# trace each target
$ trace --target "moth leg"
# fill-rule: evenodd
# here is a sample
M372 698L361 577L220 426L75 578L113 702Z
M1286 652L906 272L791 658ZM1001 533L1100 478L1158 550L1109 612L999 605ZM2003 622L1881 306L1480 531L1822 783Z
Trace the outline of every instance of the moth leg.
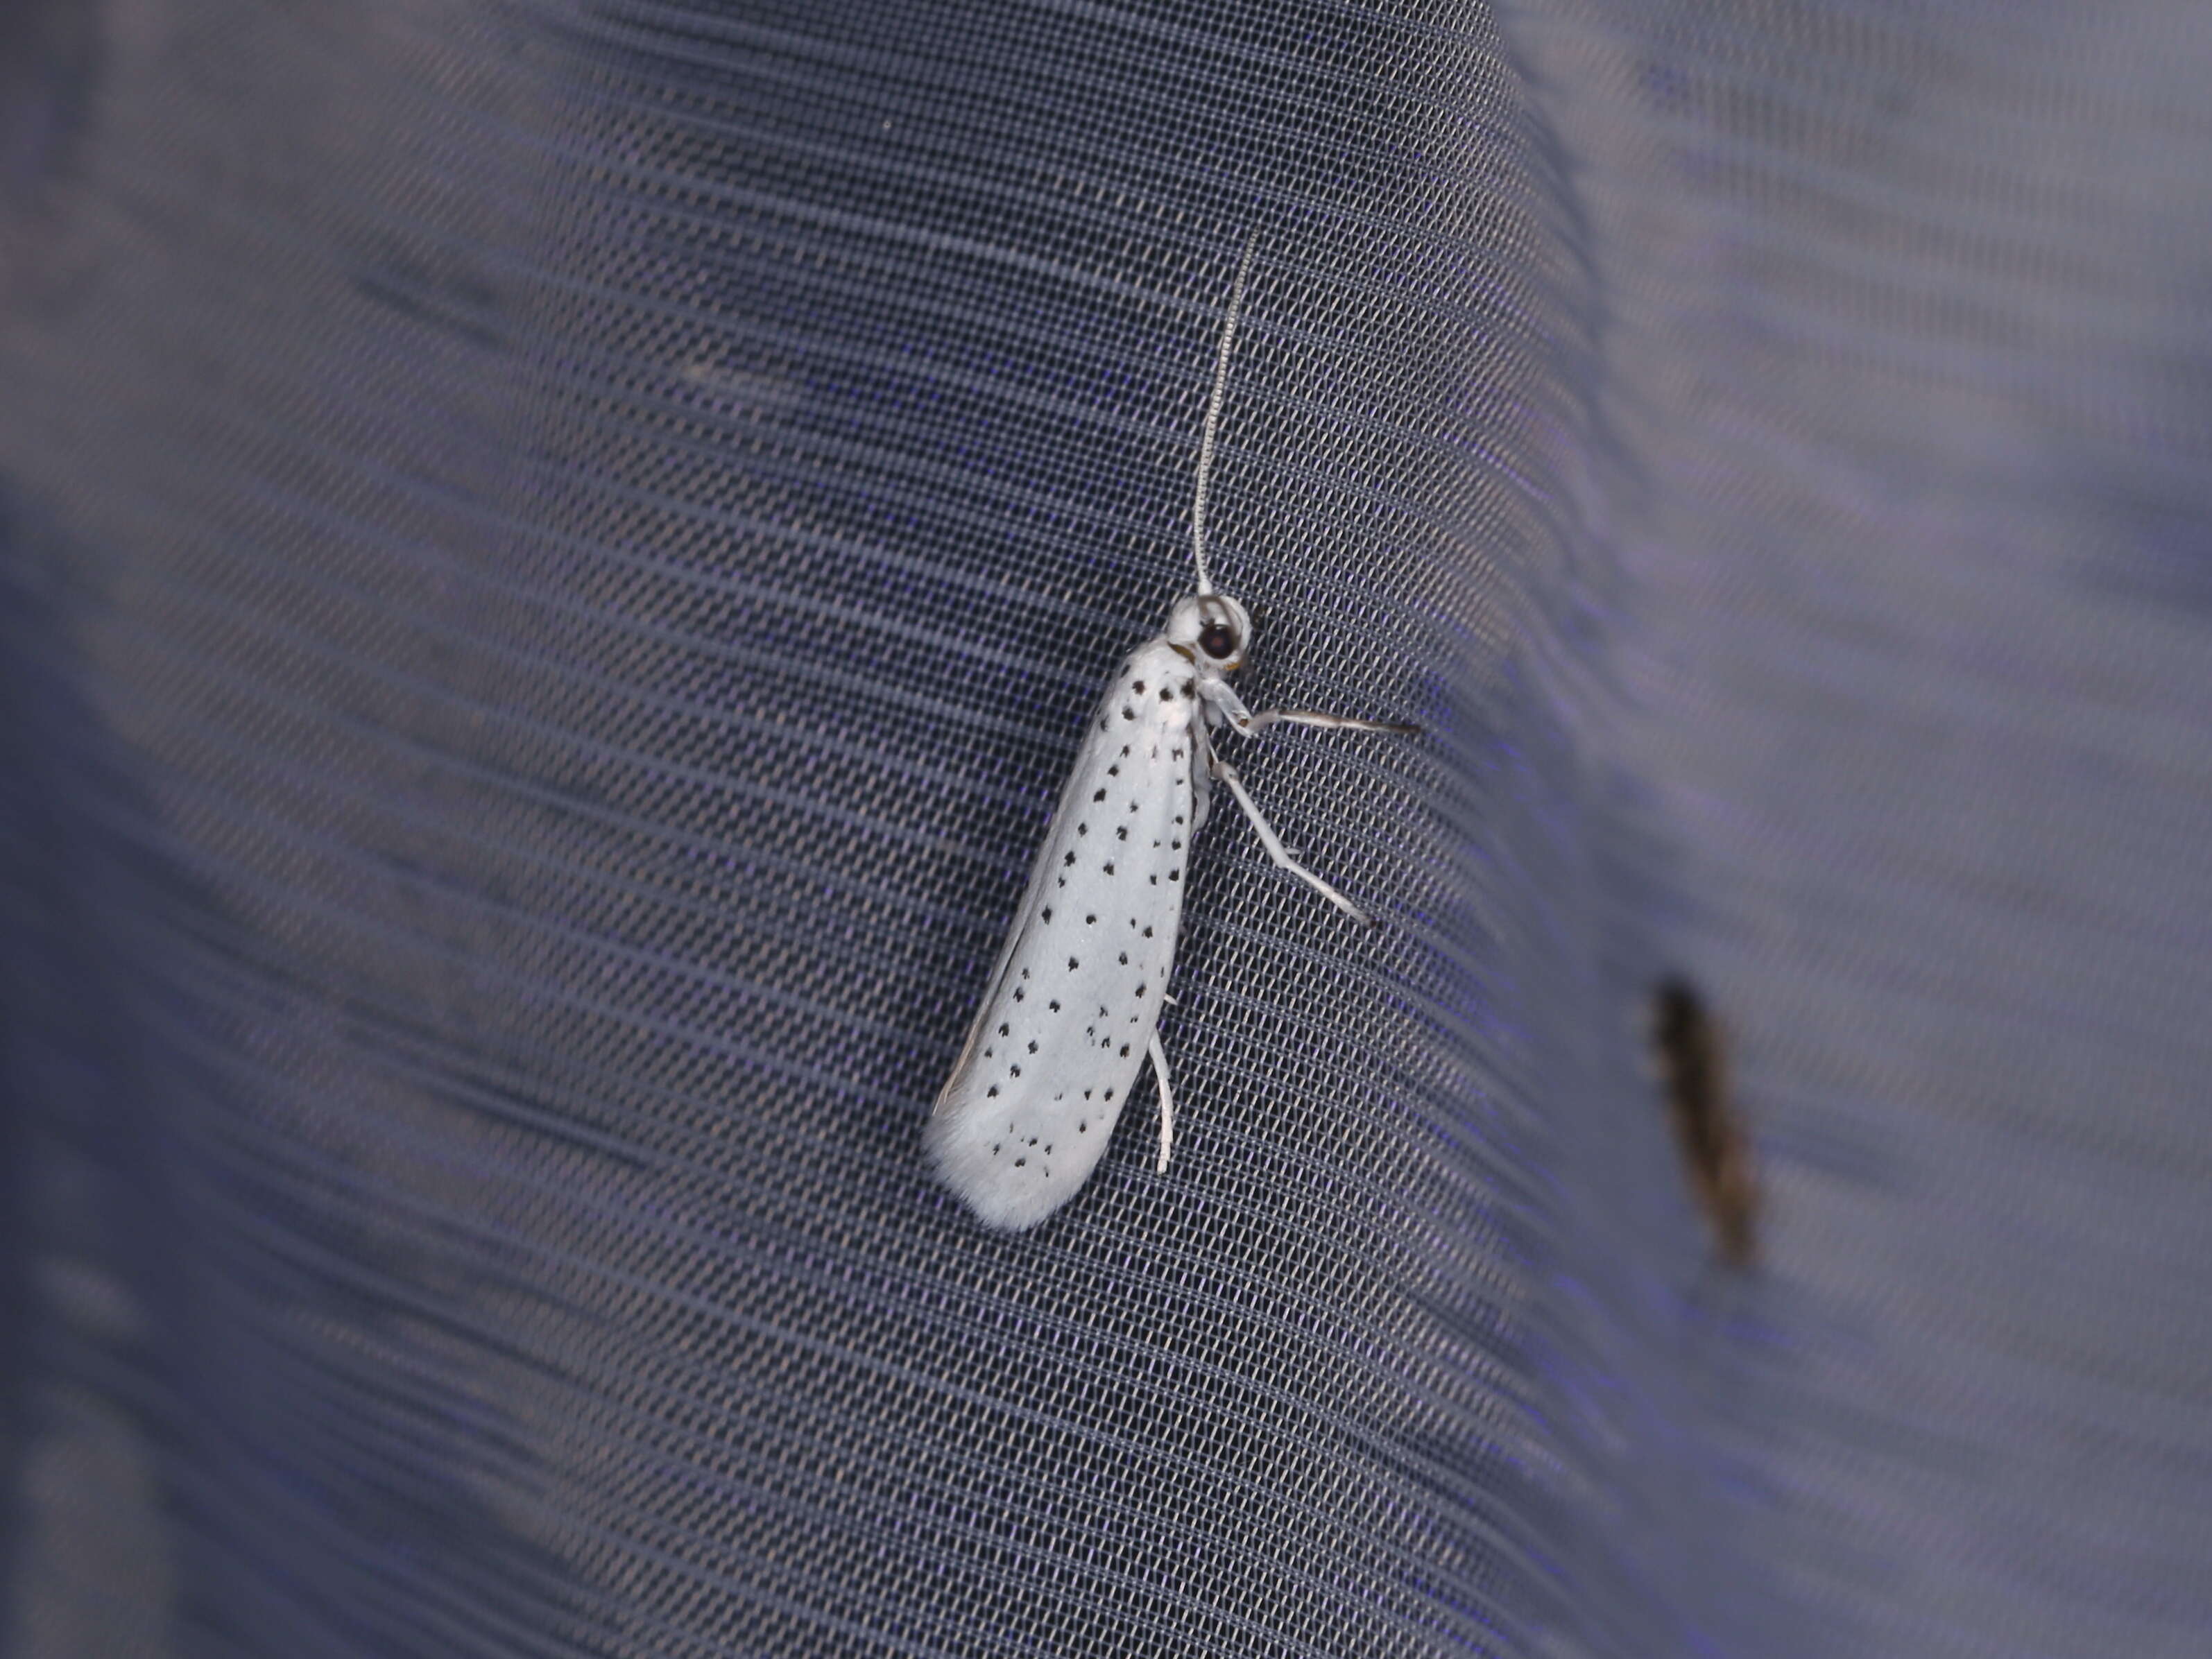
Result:
M1276 865L1299 878L1355 920L1370 927L1378 925L1372 918L1329 884L1304 867L1289 853L1260 812L1235 769L1218 756L1212 757L1210 766L1213 777L1226 786L1251 823L1266 851Z
M1273 709L1255 713L1249 710L1226 682L1217 678L1203 683L1201 694L1224 720L1242 735L1253 736L1276 724L1296 724L1322 728L1391 735L1418 735L1421 727L1406 723L1376 721L1317 711L1300 709Z
M1191 830L1193 835L1205 825L1210 814L1211 793L1212 745L1203 720L1192 721L1191 733L1193 745L1192 765L1193 802Z
M1331 729L1390 735L1419 735L1423 729L1416 724L1377 721L1317 711L1297 709L1271 709L1250 714L1247 721L1237 728L1243 735L1255 735L1273 724L1286 723Z
M1160 1107L1159 1148L1156 1172L1164 1173L1169 1166L1173 1130L1173 1103L1166 1060L1157 1028L1150 1038L1148 1052L1158 1085Z

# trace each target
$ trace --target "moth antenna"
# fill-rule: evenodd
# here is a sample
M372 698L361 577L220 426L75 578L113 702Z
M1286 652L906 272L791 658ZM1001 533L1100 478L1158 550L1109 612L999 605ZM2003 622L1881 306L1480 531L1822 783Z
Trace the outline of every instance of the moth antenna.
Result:
M1216 368L1203 428L1193 510L1194 555L1197 574L1197 592L1206 595L1214 592L1206 562L1205 521L1210 477L1231 358L1241 308L1256 246L1256 233L1248 239L1235 282L1218 348Z

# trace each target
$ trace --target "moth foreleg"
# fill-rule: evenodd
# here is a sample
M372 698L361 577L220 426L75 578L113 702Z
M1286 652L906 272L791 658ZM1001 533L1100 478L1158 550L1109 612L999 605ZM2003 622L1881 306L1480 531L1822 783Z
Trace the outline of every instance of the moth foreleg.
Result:
M1321 728L1394 735L1418 735L1422 728L1410 724L1373 720L1313 710L1286 708L1250 712L1226 682L1217 678L1204 683L1200 693L1227 723L1242 735L1253 736L1276 724L1296 724Z
M1317 711L1297 709L1270 709L1250 714L1245 723L1237 728L1244 735L1255 735L1273 724L1285 723L1330 729L1390 735L1419 735L1423 728L1414 724L1372 720Z

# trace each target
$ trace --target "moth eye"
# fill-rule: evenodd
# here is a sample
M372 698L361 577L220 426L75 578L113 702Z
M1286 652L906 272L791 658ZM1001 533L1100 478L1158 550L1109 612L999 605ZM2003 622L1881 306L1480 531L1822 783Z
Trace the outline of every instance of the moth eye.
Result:
M1206 628L1200 635L1199 642L1208 655L1218 659L1224 659L1233 654L1236 642L1233 632L1226 623L1216 623Z

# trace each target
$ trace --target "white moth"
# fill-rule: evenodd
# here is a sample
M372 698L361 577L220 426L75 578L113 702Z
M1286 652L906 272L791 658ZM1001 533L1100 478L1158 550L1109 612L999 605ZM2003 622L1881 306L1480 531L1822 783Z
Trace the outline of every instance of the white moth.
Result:
M1019 1231L1036 1225L1073 1197L1094 1170L1148 1057L1159 1085L1159 1170L1167 1169L1172 1139L1173 1102L1158 1027L1175 957L1191 842L1207 816L1213 781L1227 787L1273 860L1362 924L1374 925L1358 907L1293 859L1261 815L1236 771L1213 750L1208 731L1225 726L1248 736L1281 722L1367 732L1411 733L1419 728L1299 710L1248 711L1225 677L1243 663L1252 624L1239 602L1212 589L1204 556L1206 490L1232 346L1254 250L1248 243L1230 301L1202 436L1192 522L1198 590L1175 603L1164 631L1125 659L1091 721L978 1012L925 1130L925 1149L939 1177L988 1227Z

